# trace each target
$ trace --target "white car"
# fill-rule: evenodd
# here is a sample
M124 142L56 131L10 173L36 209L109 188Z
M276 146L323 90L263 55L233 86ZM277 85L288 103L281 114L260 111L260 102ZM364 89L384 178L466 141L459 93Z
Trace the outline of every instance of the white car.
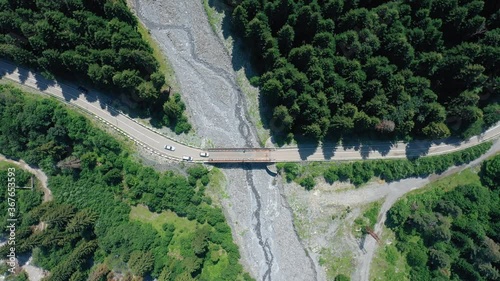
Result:
M185 161L193 161L193 157L189 156L183 156L183 158L181 158Z
M165 145L164 147L166 150L175 151L176 148L173 146Z
M207 152L201 152L200 155L202 157L209 157L209 153Z

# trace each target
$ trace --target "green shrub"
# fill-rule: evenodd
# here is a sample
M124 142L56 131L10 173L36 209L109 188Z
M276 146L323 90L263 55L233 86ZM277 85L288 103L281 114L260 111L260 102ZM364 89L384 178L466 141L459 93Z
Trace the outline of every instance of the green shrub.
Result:
M284 164L277 166L283 171L284 171L287 182L290 182L296 179L300 174L300 165L296 163L284 163Z
M311 190L313 189L315 185L315 181L313 177L312 176L308 176L300 180L300 184L301 186L306 188L306 190Z
M375 175L388 182L394 181L410 177L425 176L434 173L441 173L453 165L461 165L470 162L486 152L491 146L492 142L486 142L470 148L444 155L424 157L411 160L406 159L390 160L369 160L361 162L334 164L326 170L323 175L324 179L330 184L336 181L346 181L350 180L356 187L367 182Z

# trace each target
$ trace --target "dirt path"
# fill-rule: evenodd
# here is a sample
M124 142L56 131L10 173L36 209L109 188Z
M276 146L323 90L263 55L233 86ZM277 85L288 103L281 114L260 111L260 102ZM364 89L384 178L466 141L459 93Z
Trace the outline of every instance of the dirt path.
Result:
M363 236L356 232L354 220L363 214L369 204L375 202L381 202L381 207L374 231L380 235L383 226L385 222L387 212L399 198L411 191L423 187L433 181L461 171L467 168L477 165L486 158L500 151L500 141L497 140L489 151L475 161L465 165L451 168L440 175L434 175L424 178L410 178L390 183L374 183L358 188L346 183L327 184L324 180L318 179L317 185L313 191L307 191L296 183L285 184L283 188L286 200L293 211L294 223L304 245L316 265L318 280L330 280L340 273L350 275L352 281L362 281L369 280L370 268L377 245L374 239L370 236Z
M31 166L22 160L16 161L11 159L7 159L5 156L0 154L0 161L3 161L14 164L31 173L38 179L41 184L42 190L44 194L43 198L43 202L47 202L53 200L52 193L48 187L48 179L45 173L40 169L31 167ZM36 266L32 265L32 256L28 256L26 263L21 266L23 270L27 273L30 281L38 281L42 280L49 273L43 269Z
M432 181L436 180L478 165L487 158L494 155L500 151L500 141L497 140L489 151L477 159L468 164L448 169L447 171L440 175L432 175L426 178L413 178L400 181L375 188L368 188L370 192L363 192L365 196L364 204L381 196L376 194L383 190L385 191L385 199L378 216L379 219L374 229L375 233L380 233L385 222L387 213L388 211L396 201L407 193L413 190L418 189L423 187ZM359 281L369 280L370 268L377 245L376 241L371 236L367 236L363 246L364 246L365 253L358 256L357 266L351 280L361 280Z
M0 154L0 161L5 161L19 166L23 169L28 171L36 176L36 178L40 181L43 193L44 193L43 200L43 202L47 202L53 200L53 198L52 193L48 187L47 182L48 184L48 179L45 173L40 169L31 167L31 166L22 160L18 161L12 160L13 159L8 159L3 155Z

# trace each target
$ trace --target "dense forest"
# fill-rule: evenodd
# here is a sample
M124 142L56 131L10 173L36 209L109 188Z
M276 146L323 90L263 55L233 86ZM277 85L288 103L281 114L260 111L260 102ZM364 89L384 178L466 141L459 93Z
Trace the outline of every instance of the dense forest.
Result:
M251 280L248 274L242 272L238 247L233 243L231 231L220 208L214 207L210 198L204 194L206 187L210 182L211 173L201 165L188 166L185 176L169 171L161 173L138 163L127 147L95 127L81 115L66 108L52 99L44 99L28 95L11 86L0 85L0 153L11 157L24 159L27 163L41 167L49 177L49 185L55 200L38 206L40 199L26 200L21 195L17 235L19 243L16 250L18 255L32 250L35 262L52 273L47 280L75 281L80 280L105 280L116 270L126 275L124 280L140 280L149 275L160 280ZM156 228L147 223L129 219L131 212L139 204L146 206L152 216L167 210L174 213L175 220L171 220ZM7 219L0 219L0 227L4 232ZM3 247L0 252L3 257L7 248ZM190 231L185 231L185 225L191 225Z
M349 134L405 140L417 137L435 139L453 135L465 138L476 134L500 119L500 106L498 102L500 90L500 5L498 1L464 0L383 1L329 0L298 1L294 0L226 0L233 8L232 19L233 25L252 51L261 75L257 79L264 102L273 109L264 119L270 120L270 127L275 135L289 140L295 135L306 135L318 141Z
M447 186L448 191L436 188L423 193L412 195L396 203L388 213L387 225L395 232L397 239L396 246L401 252L405 253L407 262L411 267L410 280L498 280L500 276L499 272L500 264L500 250L499 246L500 238L500 154L484 162L479 173L480 177L469 183L458 183L458 186Z
M192 128L183 114L185 107L179 96L169 95L165 85L165 74L159 70L159 65L154 57L151 46L143 39L138 31L138 23L136 18L129 10L124 0L95 0L91 1L75 0L58 1L44 0L39 1L25 0L0 0L0 57L7 58L19 64L33 67L50 77L56 76L87 83L114 94L115 99L123 93L142 108L146 110L146 114L155 118L154 124L158 126L166 125L174 129L177 133L187 132Z

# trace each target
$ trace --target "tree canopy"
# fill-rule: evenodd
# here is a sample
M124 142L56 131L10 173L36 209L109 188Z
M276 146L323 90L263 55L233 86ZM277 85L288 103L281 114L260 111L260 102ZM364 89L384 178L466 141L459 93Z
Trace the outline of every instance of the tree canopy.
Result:
M125 269L128 280L136 280L149 275L160 280L248 280L239 261L239 251L232 238L231 231L220 208L211 205L211 200L205 193L205 188L210 182L210 172L199 164L187 169L187 176L168 171L162 173L138 163L129 148L99 129L77 112L68 110L65 106L54 100L28 95L13 86L0 85L0 153L10 157L23 159L28 163L42 168L48 176L48 183L55 200L40 205L41 194L28 191L19 193L18 223L16 249L18 255L33 250L34 262L52 273L47 280L88 280L103 280L109 273L111 277L118 264L120 272ZM139 221L130 219L132 212L139 205L153 218L169 211L170 221L163 226L158 227L143 220ZM0 226L3 232L7 231L6 204L1 204ZM28 175L19 171L18 180L21 185L28 181ZM6 180L7 173L0 168L0 180ZM0 247L0 255L4 255L10 246ZM0 198L6 199L6 188ZM36 230L46 224L45 230Z
M0 56L12 60L17 63L33 67L41 71L45 75L51 77L55 76L90 84L113 94L113 98L119 98L122 93L158 120L154 125L164 125L172 127L178 133L188 132L191 128L183 114L184 106L180 99L170 97L165 84L165 74L160 71L158 62L153 55L153 49L139 34L137 18L129 11L124 0L105 0L85 1L81 0L59 1L26 1L0 0ZM180 110L173 115L169 112L162 112L163 104L170 99Z
M489 182L491 175L488 171L498 162L500 156L498 155L483 163L479 179L473 180L469 183L456 183L451 186L446 186L450 191L435 188L426 192L412 195L399 201L389 210L387 224L396 234L397 241L395 246L406 255L407 262L411 267L410 280L496 280L500 277L498 269L500 260L499 241L500 226L499 222L500 214L498 207L500 203L499 190L499 181ZM483 186L481 182L488 185Z
M356 134L404 139L417 137L435 139L454 135L466 138L500 120L498 101L500 90L500 45L499 6L493 2L480 0L468 1L447 0L431 1L391 1L387 2L328 0L298 1L292 0L243 0L230 2L235 5L231 21L252 50L261 72L260 85L262 96L273 109L272 116L283 119L286 125L273 133L284 136L305 135L321 140L333 135Z

